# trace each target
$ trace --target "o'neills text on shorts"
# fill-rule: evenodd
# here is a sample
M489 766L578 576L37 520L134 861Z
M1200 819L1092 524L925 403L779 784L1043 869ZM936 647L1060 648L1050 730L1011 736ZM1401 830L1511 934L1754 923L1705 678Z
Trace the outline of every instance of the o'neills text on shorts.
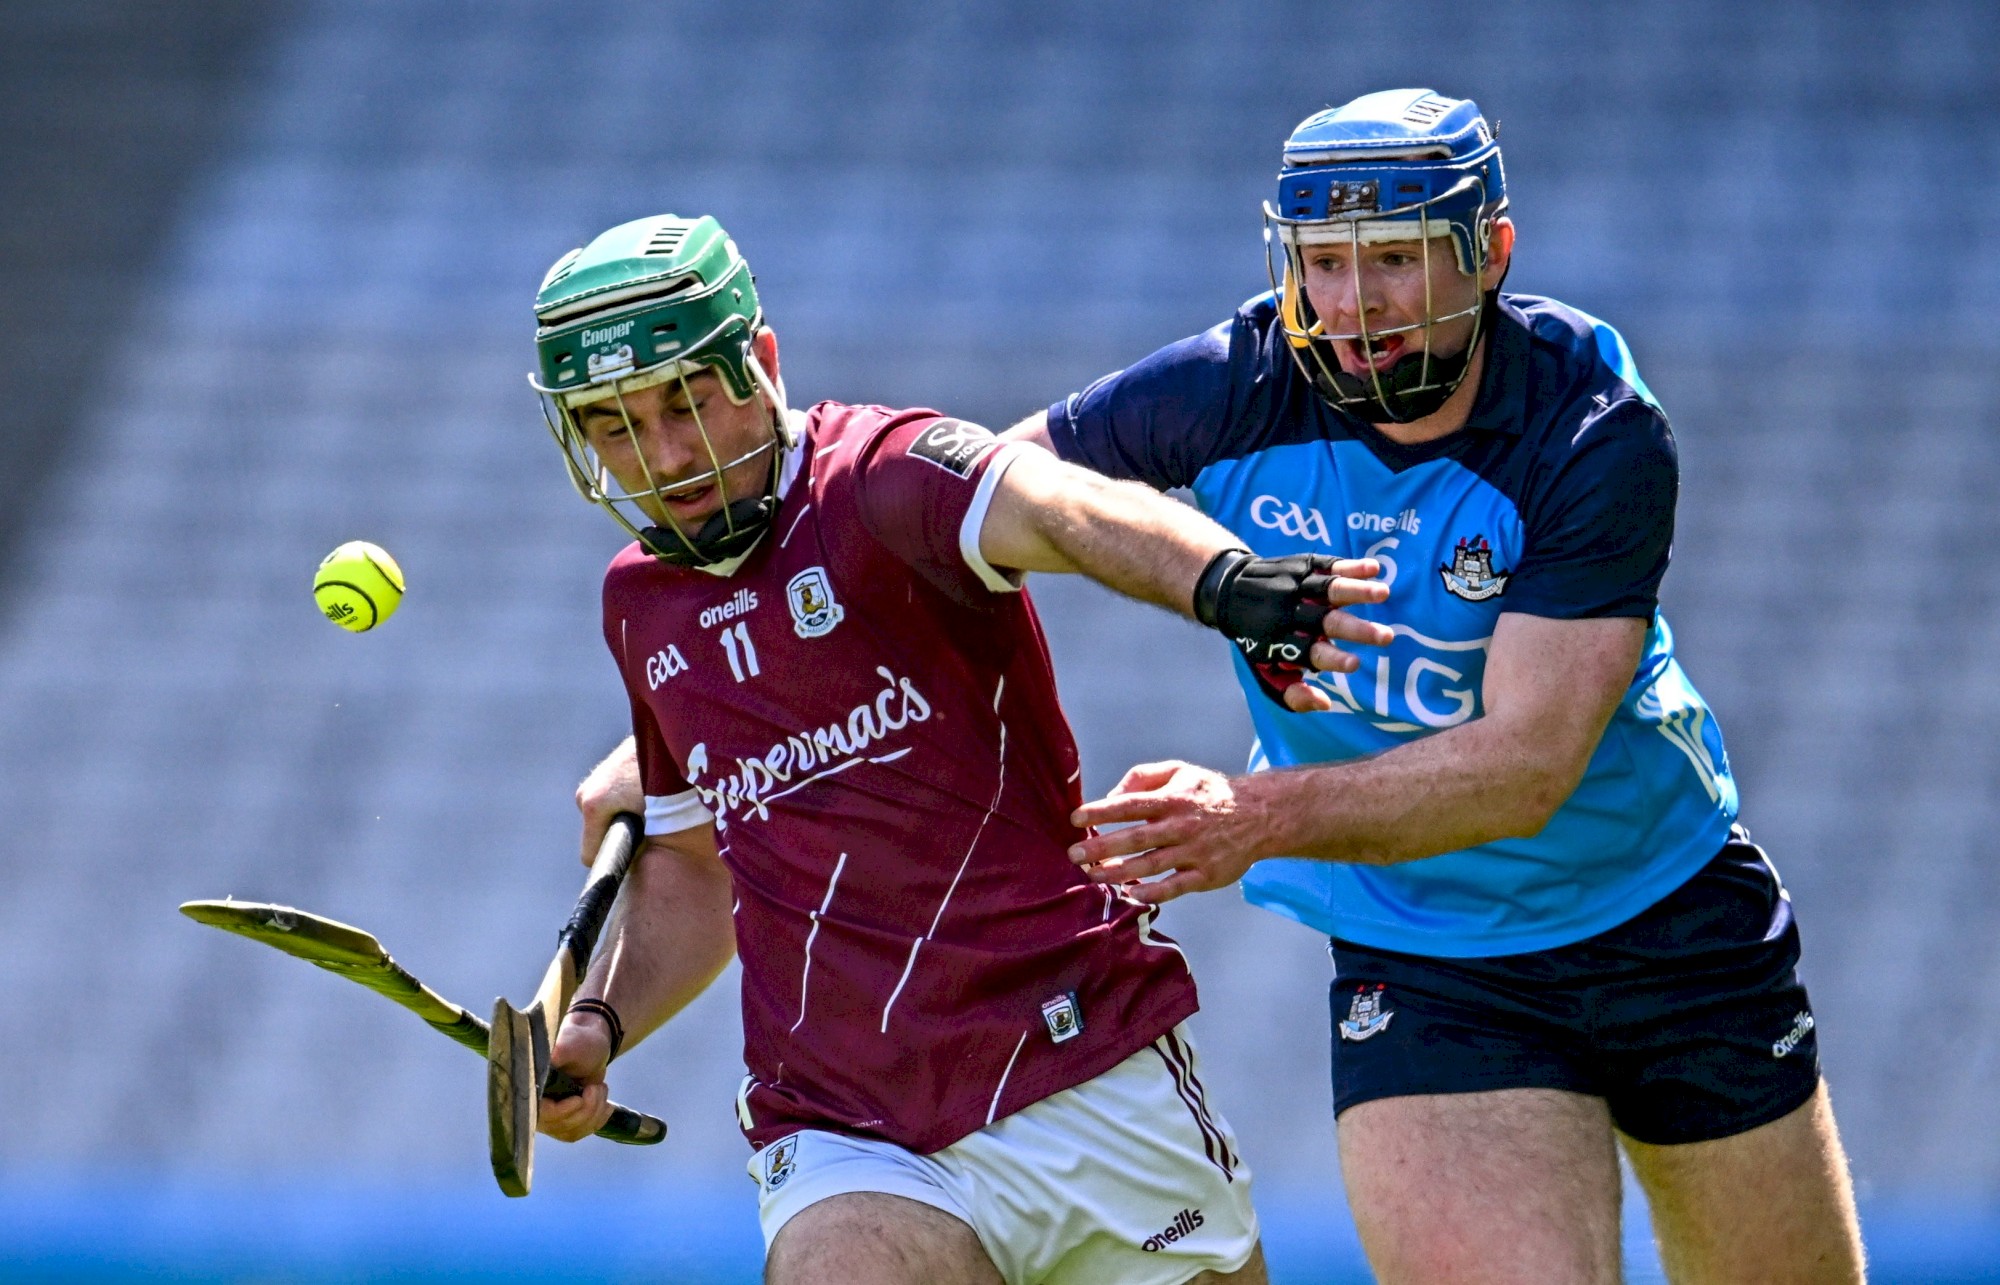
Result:
M1141 1247L1146 1252L1157 1252L1185 1237L1204 1224L1202 1210L1184 1208L1167 1228L1145 1241Z

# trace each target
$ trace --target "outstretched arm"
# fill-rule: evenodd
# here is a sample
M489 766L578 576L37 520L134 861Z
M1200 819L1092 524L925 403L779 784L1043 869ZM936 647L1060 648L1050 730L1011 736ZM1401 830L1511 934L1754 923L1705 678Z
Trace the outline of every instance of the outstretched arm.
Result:
M1219 553L1242 549L1242 541L1200 512L1136 483L1111 480L1037 450L1019 450L1006 462L979 534L980 555L991 565L1029 571L1082 573L1126 595L1197 619L1196 586ZM1332 641L1384 646L1392 639L1387 627L1354 617L1340 607L1382 601L1389 595L1372 560L1335 561L1323 595L1330 608L1320 625ZM1358 659L1332 645L1321 645L1313 653L1317 668L1353 671ZM1331 707L1322 693L1297 687L1286 699L1300 709ZM1247 576L1230 585L1246 595L1255 591L1256 580ZM1228 632L1224 621L1202 620Z
M980 530L979 552L991 565L1027 571L1083 573L1122 593L1191 617L1195 584L1210 561L1222 550L1242 548L1242 541L1200 512L1133 482L1116 481L1063 462L1047 452L1020 450L994 466L1004 468Z
M1636 669L1648 622L1634 618L1558 620L1506 612L1498 620L1484 683L1485 712L1481 717L1381 754L1355 761L1232 777L1182 763L1146 764L1131 770L1109 798L1086 804L1075 816L1079 825L1143 823L1094 836L1073 847L1071 856L1101 882L1124 882L1172 871L1168 878L1129 890L1141 901L1156 902L1233 883L1257 858L1284 855L1371 864L1392 864L1540 831L1576 787Z
M648 839L634 862L604 945L579 987L576 1001L599 998L616 1012L623 1026L621 1050L637 1043L697 997L727 965L734 953L731 881L717 853L713 829L706 825ZM541 1103L541 1130L566 1142L589 1136L609 1117L609 1096L604 1077L613 1052L611 1026L601 1014L573 1009L565 1018L552 1046L552 1063L571 1073L583 1091L578 1097Z

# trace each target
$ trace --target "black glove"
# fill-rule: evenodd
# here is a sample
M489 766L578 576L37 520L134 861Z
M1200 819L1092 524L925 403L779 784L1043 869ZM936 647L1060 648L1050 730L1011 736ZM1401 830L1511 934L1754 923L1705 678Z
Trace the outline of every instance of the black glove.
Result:
M1335 561L1330 555L1298 554L1266 559L1240 549L1224 550L1211 561L1197 582L1193 603L1196 620L1223 633L1238 645L1265 694L1282 707L1284 690L1302 680L1309 666L1310 645L1322 637L1324 617L1331 608L1326 596Z

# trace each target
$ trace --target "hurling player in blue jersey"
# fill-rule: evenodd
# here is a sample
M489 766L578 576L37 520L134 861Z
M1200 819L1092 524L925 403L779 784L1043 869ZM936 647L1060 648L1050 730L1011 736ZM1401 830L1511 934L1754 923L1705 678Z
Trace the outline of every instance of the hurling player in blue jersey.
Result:
M1265 227L1274 288L1213 329L1163 349L1009 430L1110 475L1186 489L1246 545L1209 568L1224 583L1240 558L1310 552L1378 561L1389 601L1351 609L1393 633L1351 673L1329 664L1283 705L1252 696L1253 773L1232 777L1177 762L1136 767L1079 821L1140 824L1093 837L1071 854L1106 882L1165 875L1134 894L1157 901L1242 880L1249 900L1328 933L1333 957L1334 1083L1342 1173L1368 1256L1382 1281L1610 1282L1619 1278L1620 1146L1647 1193L1664 1262L1676 1281L1859 1280L1862 1254L1847 1171L1822 1079L1790 903L1771 866L1737 822L1738 799L1716 721L1680 666L1656 594L1669 557L1678 481L1670 428L1615 329L1571 306L1501 290L1514 244L1498 145L1476 105L1419 89L1371 94L1304 120L1288 141ZM1274 686L1238 656L1245 689Z

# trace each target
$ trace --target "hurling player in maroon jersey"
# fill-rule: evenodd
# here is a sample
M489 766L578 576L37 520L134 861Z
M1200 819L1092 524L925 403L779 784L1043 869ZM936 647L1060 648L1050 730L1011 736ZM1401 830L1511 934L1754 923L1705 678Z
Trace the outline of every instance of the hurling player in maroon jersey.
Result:
M538 389L577 486L636 537L606 572L603 627L629 696L648 840L607 943L558 1034L553 1057L586 1088L579 1097L543 1103L544 1129L565 1140L590 1134L606 1114L609 1060L677 1012L739 955L747 1074L737 1101L769 1252L767 1280L884 1283L1264 1281L1248 1173L1203 1088L1183 1023L1197 1002L1180 948L1151 928L1155 910L1071 864L1081 774L1022 572L1074 571L1215 626L1243 646L1275 700L1311 701L1300 666L1315 640L1383 643L1386 631L1336 609L1385 596L1368 562L1253 558L1222 527L1140 486L1109 481L935 412L827 403L789 411L748 266L715 220L663 216L618 226L556 263L538 296Z

